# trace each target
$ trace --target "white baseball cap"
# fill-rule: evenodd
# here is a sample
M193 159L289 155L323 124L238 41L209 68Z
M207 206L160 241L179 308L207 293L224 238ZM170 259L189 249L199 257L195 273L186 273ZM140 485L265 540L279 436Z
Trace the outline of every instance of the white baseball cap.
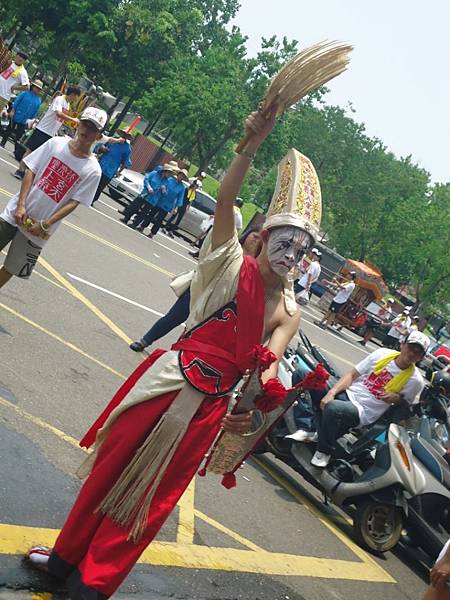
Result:
M322 255L321 254L320 251L316 248L314 248L310 251L313 253L317 255L318 256Z
M89 121L93 123L97 128L100 132L105 127L107 120L107 114L104 110L94 107L87 107L83 112L80 117L80 121Z
M420 346L426 353L431 343L430 338L420 331L412 331L406 340L406 344L416 344Z

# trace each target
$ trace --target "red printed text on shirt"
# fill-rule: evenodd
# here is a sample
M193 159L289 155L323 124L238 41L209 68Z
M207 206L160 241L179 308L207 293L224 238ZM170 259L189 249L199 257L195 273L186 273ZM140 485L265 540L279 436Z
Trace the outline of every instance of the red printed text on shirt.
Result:
M385 393L385 387L393 377L393 375L388 370L384 370L377 375L373 372L364 379L363 383L370 392L378 399Z
M52 157L46 167L37 184L37 187L41 189L50 199L57 203L61 201L79 179L79 175L58 158Z
M1 73L1 76L5 79L9 79L14 70L14 69L13 65L11 65Z

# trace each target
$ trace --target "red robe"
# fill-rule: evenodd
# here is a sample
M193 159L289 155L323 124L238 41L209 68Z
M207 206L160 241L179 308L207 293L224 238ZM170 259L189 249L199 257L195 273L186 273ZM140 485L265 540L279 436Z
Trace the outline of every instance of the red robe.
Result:
M264 325L264 293L262 281L256 261L246 256L240 271L236 303L230 303L182 336L172 349L179 350L179 365L187 382L205 395L170 463L155 493L144 534L137 544L127 540L129 531L113 522L108 516L96 510L158 421L177 396L177 391L158 396L131 407L117 417L100 449L91 473L84 485L55 544L49 563L50 573L66 580L71 600L102 600L112 595L125 578L145 549L154 538L196 473L205 454L211 446L220 428L220 423L227 410L229 399L228 394L246 368L250 353L254 346L261 343ZM88 447L93 444L97 432L143 374L165 351L156 349L132 374L115 395L110 403L79 444Z

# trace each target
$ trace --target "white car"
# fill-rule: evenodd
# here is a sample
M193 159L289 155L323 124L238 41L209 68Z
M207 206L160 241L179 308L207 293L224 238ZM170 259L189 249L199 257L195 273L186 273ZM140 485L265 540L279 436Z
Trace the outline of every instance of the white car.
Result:
M108 185L108 190L110 197L125 206L126 206L138 196L143 189L144 175L136 171L128 169L124 169L121 173L112 179Z

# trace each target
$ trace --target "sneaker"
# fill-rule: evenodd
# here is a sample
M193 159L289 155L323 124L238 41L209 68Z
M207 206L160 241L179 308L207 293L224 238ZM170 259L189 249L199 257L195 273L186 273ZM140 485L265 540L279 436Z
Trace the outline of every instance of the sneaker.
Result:
M153 235L154 234L150 233L148 235L147 233L147 237L150 239L153 239Z
M137 227L136 230L140 233L144 233L144 228L142 227Z
M291 434L285 436L286 439L291 439L298 442L302 442L309 443L318 441L318 436L317 432L308 431L300 429L295 432Z
M19 169L17 169L13 174L13 176L17 179L22 180L24 176L25 173Z
M169 237L173 239L174 237L174 235L172 231L168 231L167 233L168 237Z
M328 464L330 460L331 456L331 455L323 453L319 451L316 451L311 460L310 463L312 465L319 468L325 468Z
M367 345L365 344L367 343L363 340L359 340L356 342L363 346Z

